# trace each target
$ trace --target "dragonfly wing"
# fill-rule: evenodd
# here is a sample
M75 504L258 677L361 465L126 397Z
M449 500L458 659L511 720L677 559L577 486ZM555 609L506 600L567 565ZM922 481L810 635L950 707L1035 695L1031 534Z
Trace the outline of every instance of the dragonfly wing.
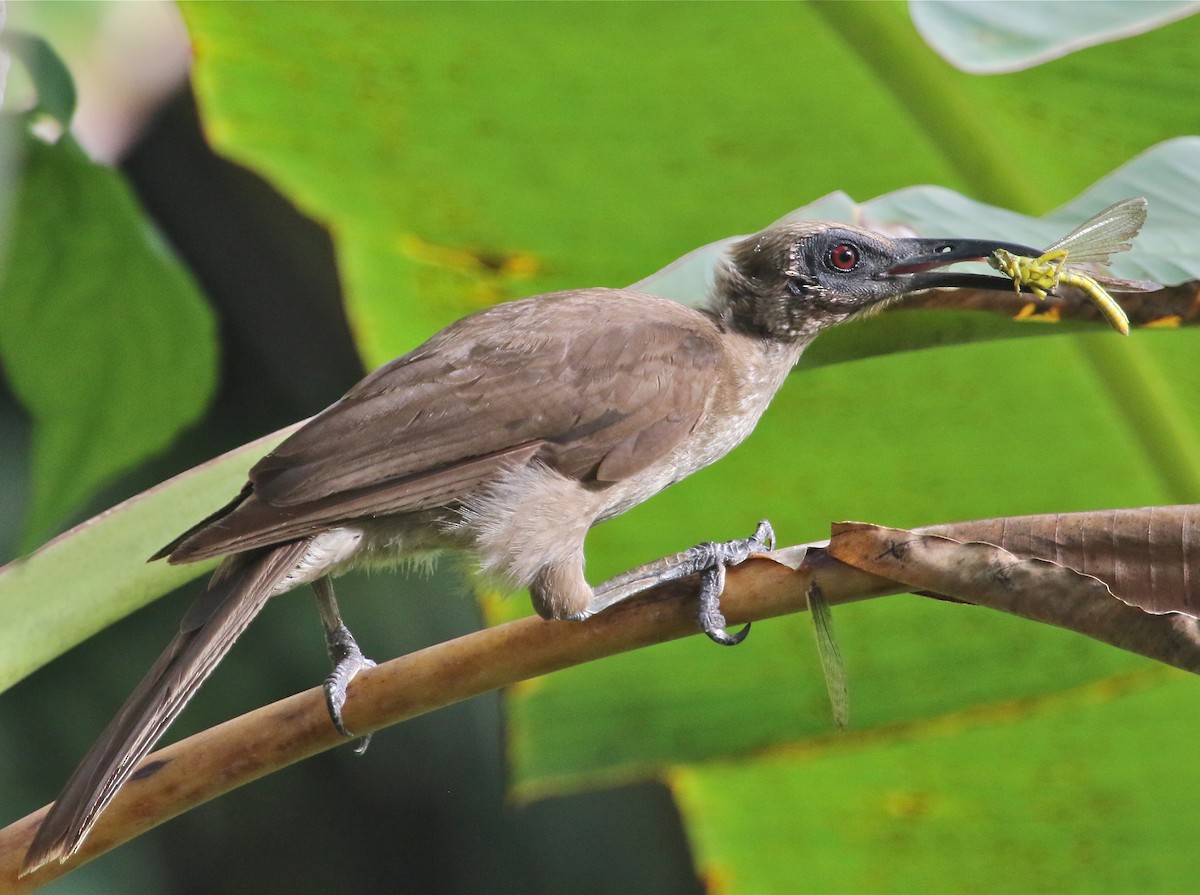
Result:
M1067 250L1070 263L1090 262L1107 263L1111 254L1129 250L1132 241L1140 231L1146 219L1147 200L1139 197L1122 200L1099 213L1047 248L1047 253L1061 249Z
M1154 292L1163 289L1163 285L1154 281L1142 280L1133 280L1102 276L1091 277L1110 291L1122 293L1135 292Z

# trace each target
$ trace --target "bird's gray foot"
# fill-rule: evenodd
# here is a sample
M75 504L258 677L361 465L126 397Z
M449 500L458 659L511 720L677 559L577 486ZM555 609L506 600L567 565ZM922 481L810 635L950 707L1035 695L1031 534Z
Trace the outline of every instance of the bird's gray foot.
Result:
M769 523L765 520L759 523L752 537L720 543L703 543L686 552L693 567L692 571L701 574L698 617L700 627L715 642L722 645L733 646L742 642L748 634L751 626L748 622L743 629L735 634L731 634L725 629L726 621L720 609L720 598L724 590L727 567L742 563L754 553L774 549L775 535Z
M327 650L334 668L324 683L325 698L331 720L338 732L348 739L355 736L346 726L342 716L342 709L346 701L348 685L360 671L376 666L375 662L364 655L351 633L342 620L330 580L325 577L312 582L322 623L324 628ZM369 734L360 739L355 748L356 753L361 754L366 751L371 738Z
M568 617L577 620L583 620L615 604L656 586L695 574L701 575L699 625L712 640L723 645L735 645L743 640L749 631L749 623L739 633L731 635L725 629L725 620L719 605L724 588L727 567L739 564L755 553L774 549L775 536L771 525L765 520L759 523L752 537L720 543L703 543L683 552L657 560L619 575L595 587L591 602L582 610Z
M361 671L375 666L375 662L364 655L346 626L340 623L334 631L327 633L327 646L334 668L324 683L325 698L331 719L338 732L350 739L355 735L346 728L342 715L342 709L346 700L348 683ZM368 733L355 747L355 753L365 752L371 738Z

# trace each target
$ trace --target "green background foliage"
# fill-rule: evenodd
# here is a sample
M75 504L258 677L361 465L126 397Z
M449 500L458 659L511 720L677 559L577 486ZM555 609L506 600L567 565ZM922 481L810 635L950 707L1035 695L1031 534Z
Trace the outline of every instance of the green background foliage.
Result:
M201 415L216 385L215 321L193 282L143 216L125 183L115 172L93 163L67 137L54 147L26 135L18 152L22 177L12 210L13 220L0 287L4 314L0 345L7 381L35 420L33 452L34 476L25 543L32 548L99 486L164 447L178 431Z
M834 189L862 199L918 183L934 183L1032 215L1050 211L1152 144L1197 130L1190 85L1200 49L1200 18L1075 53L1025 72L980 78L951 69L920 40L901 4L182 4L196 54L194 81L206 135L218 151L256 171L331 232L351 330L367 367L415 345L448 321L494 301L558 288L634 282L699 244L750 231ZM738 650L718 650L699 637L533 681L508 693L508 760L518 796L531 798L635 779L665 780L676 799L703 880L727 892L1100 891L1177 891L1196 874L1182 847L1161 861L1161 845L1199 822L1194 781L1166 764L1194 730L1190 679L1081 638L976 609L904 597L836 610L854 700L850 733L833 736L806 619L762 623ZM1141 330L1127 340L1099 331L964 345L808 369L794 375L757 431L735 455L593 533L588 543L592 581L698 541L745 534L769 517L786 543L822 538L836 518L909 525L988 516L1199 500L1197 333ZM170 338L191 339L197 315L172 324ZM516 599L488 613L495 618L528 608ZM127 282L120 296L135 304L147 291ZM73 482L76 500L96 478ZM1175 792L1156 799L1167 776Z

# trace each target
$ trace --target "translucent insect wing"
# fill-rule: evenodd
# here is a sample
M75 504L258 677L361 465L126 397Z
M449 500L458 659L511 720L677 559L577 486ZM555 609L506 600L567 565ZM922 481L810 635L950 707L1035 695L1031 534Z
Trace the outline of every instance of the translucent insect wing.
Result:
M1145 222L1147 202L1141 197L1123 200L1102 211L1047 248L1046 253L1061 249L1068 250L1068 264L1086 262L1107 263L1111 254L1129 250L1133 239L1137 236Z
M1097 275L1093 275L1092 278L1110 292L1126 293L1135 292L1154 292L1163 288L1162 284L1154 281L1142 280L1131 280Z

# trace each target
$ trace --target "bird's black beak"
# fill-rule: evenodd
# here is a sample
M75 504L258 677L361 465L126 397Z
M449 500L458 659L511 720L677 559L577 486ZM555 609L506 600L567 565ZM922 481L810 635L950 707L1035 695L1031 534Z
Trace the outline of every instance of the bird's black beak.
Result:
M1041 250L1019 244L981 239L944 239L902 238L893 241L898 251L897 262L887 271L886 276L897 283L905 292L951 287L985 289L1012 288L1012 282L1008 277L939 270L956 262L985 260L999 248L1020 256L1039 257Z

